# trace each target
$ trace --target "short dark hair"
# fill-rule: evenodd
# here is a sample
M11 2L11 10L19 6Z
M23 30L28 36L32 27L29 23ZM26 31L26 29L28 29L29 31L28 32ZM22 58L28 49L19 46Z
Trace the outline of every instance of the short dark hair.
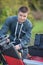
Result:
M20 11L24 13L28 12L28 7L24 6L23 6L19 8L18 12L20 12Z

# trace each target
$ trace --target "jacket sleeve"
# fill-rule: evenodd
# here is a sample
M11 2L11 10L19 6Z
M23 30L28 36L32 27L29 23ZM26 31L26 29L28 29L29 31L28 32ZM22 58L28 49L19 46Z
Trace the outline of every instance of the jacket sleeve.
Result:
M0 36L4 35L8 32L10 23L10 18L7 18L5 22L0 31Z
M22 48L27 48L30 42L31 33L32 27L32 23L28 24L27 25L27 29L25 34L21 41L21 44Z

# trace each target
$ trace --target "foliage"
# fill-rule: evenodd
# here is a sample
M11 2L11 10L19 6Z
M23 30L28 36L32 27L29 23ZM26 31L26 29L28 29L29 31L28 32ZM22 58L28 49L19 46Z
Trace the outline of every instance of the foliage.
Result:
M14 15L17 15L18 8L23 5L30 7L30 8L32 12L32 7L34 11L35 9L33 8L36 8L36 10L41 10L40 9L41 5L43 7L42 3L43 1L43 0L0 0L0 24L4 22L2 21L4 21L6 17ZM29 19L33 21L34 19L33 15L30 13L28 16ZM43 8L42 7L42 9L43 9Z

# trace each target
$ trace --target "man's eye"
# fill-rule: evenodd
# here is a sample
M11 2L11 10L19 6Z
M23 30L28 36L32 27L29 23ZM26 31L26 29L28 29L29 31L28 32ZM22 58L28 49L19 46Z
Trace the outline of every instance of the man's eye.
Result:
M26 17L25 15L24 17Z
M21 18L22 16L25 17L27 16L24 16L20 14Z
M22 16L21 14L20 16Z

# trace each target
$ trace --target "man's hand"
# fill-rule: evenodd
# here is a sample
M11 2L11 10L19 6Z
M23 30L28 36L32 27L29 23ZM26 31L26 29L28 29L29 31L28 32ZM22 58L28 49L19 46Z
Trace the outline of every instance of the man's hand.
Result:
M20 48L19 44L15 46L15 49L19 50Z
M10 39L7 39L7 43L11 42L10 41Z

